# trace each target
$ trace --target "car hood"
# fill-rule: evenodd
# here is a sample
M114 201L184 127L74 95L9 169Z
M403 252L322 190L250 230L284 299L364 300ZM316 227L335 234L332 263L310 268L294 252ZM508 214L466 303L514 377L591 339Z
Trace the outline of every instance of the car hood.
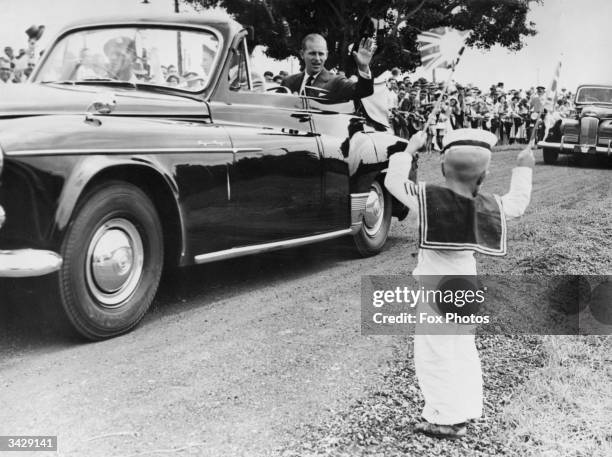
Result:
M49 84L37 84L26 83L22 84L0 84L0 117L16 117L36 115L85 113L92 102L100 98L101 93L114 93L117 104L113 114L126 115L170 115L174 116L189 115L202 115L207 111L205 105L200 101L185 97L148 92L131 89L97 86L68 86Z

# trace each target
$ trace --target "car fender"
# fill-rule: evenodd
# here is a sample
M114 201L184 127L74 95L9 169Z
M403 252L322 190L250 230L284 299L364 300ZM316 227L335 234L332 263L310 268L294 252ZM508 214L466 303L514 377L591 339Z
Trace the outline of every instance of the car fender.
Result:
M186 251L185 222L184 211L180 203L178 187L173 171L174 164L170 158L152 152L158 148L181 148L188 145L198 152L197 138L208 138L204 133L214 131L210 129L193 132L179 122L161 122L157 120L122 118L101 118L102 128L89 126L82 116L42 116L2 121L7 128L0 135L0 140L9 166L19 174L18 179L27 181L30 189L35 189L31 211L41 214L19 215L24 220L36 218L41 228L28 235L37 244L57 248L83 193L102 176L106 179L124 179L138 183L138 174L148 175L155 184L148 186L156 190L159 183L172 205L180 238L181 264ZM215 128L214 141L229 141L224 129ZM52 207L51 212L42 207Z
M68 176L59 199L55 222L57 231L63 232L68 224L74 212L78 202L85 192L89 188L102 176L112 179L120 179L124 174L114 171L130 169L140 173L144 170L149 170L160 178L160 183L162 180L173 197L179 216L182 212L179 203L178 188L173 176L166 170L152 157L133 157L129 158L121 157L90 156L83 158ZM183 218L181 217L181 227Z

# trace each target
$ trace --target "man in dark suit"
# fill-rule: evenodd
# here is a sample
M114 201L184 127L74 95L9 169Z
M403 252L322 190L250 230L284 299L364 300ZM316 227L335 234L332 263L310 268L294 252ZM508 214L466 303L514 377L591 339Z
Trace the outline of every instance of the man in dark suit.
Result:
M292 93L325 99L329 102L342 102L364 98L372 94L374 90L372 78L369 65L376 48L374 40L367 38L362 39L358 50L353 52L358 71L357 82L340 75L336 75L325 69L324 65L328 55L327 43L324 37L318 34L309 34L302 41L302 48L300 53L305 65L305 71L286 77L281 85L290 89Z

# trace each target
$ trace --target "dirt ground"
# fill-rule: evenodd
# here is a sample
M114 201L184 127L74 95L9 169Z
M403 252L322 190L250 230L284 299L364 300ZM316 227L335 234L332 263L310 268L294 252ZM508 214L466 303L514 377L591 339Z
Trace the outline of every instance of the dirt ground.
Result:
M299 249L222 262L167 274L153 307L140 326L127 335L99 343L84 343L69 336L53 316L57 305L49 292L54 290L54 277L41 281L0 282L0 435L58 435L59 455L97 457L154 455L243 456L272 455L299 435L302 429L325 421L348 408L369 389L381 383L390 363L397 355L398 337L360 335L360 283L362 275L407 274L414 269L416 232L410 223L395 221L385 251L374 258L357 259L345 243L331 242ZM500 261L478 258L482 273L610 274L612 253L612 169L594 164L576 166L565 161L555 166L544 165L538 152L532 203L524 218L509 225L509 255ZM505 192L517 150L497 151L486 187L490 191ZM437 159L431 156L420 160L419 180L440 181Z

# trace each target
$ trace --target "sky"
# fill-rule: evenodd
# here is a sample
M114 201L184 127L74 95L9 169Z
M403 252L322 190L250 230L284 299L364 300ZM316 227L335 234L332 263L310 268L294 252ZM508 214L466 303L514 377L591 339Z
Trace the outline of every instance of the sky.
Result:
M528 19L536 23L537 36L525 39L525 47L520 52L512 52L500 47L495 47L488 51L470 49L466 50L457 68L454 79L461 83L472 83L483 89L503 80L507 89L527 88L538 84L549 85L558 62L562 62L560 86L573 90L581 83L612 83L612 61L609 57L612 40L609 33L612 14L612 0L544 0L542 5L533 5ZM174 0L149 0L149 4L143 4L141 0L0 0L0 50L9 45L16 49L27 47L25 29L33 24L46 26L45 34L41 40L39 49L43 49L65 24L85 15L89 17L99 14L146 11L157 13L174 12ZM265 58L260 50L255 52L255 68L261 72L270 70L276 73L282 69L292 72L298 70L299 66L296 60L280 62ZM446 80L448 72L440 68L436 73L437 80ZM424 76L431 80L431 71L416 70L415 77Z

